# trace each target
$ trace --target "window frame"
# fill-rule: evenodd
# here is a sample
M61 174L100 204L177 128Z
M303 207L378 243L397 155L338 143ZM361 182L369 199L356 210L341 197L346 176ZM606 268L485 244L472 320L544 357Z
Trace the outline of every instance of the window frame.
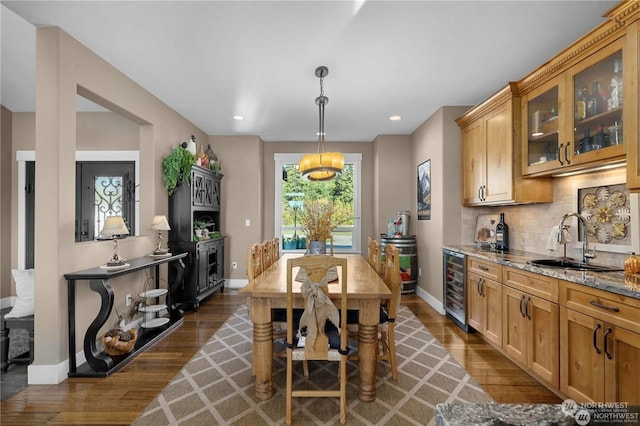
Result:
M352 236L352 245L351 249L340 249L339 252L344 253L355 253L360 254L362 249L361 242L362 229L361 212L361 195L362 153L344 153L345 164L353 164L353 181L354 207L355 217ZM274 232L276 236L282 236L282 208L281 204L282 196L282 167L286 164L298 164L304 154L301 153L274 153L275 170L274 177ZM341 230L340 226L335 230Z

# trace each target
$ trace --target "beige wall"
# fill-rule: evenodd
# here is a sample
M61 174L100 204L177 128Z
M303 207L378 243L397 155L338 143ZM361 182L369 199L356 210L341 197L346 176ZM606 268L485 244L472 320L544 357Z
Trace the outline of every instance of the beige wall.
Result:
M110 256L111 244L107 242L74 243L74 191L68 191L75 186L74 161L77 147L76 100L78 92L137 123L141 166L140 224L150 223L154 214L167 213L167 195L162 183L162 160L173 147L193 134L201 141L208 140L204 133L106 62L58 28L38 28L36 36L37 55L35 141L36 158L48 161L37 160L35 229L36 299L36 348L35 361L29 370L29 377L38 376L40 382L51 383L65 379L64 361L67 357L67 285L63 274L95 266ZM77 292L77 329L83 332L96 314L98 297L82 283ZM142 224L141 236L124 239L119 246L121 255L127 258L137 257L153 248L155 236ZM142 284L145 277L133 275L129 280L120 279L113 283L116 293L116 308L119 302L125 303L118 286L127 280ZM106 142L102 149L122 149L120 142ZM82 348L82 336L78 336L77 347ZM15 223L16 209L12 208L12 223Z
M0 107L0 216L2 219L0 222L0 299L7 297L14 293L12 290L12 282L10 272L11 267L12 251L11 221L4 219L11 217L11 166L13 162L12 155L12 112L3 107Z
M263 141L258 136L209 136L209 143L221 162L223 177L221 184L221 224L222 234L226 236L225 245L225 278L247 280L247 250L250 245L256 242L260 242L265 238L263 230L264 179L262 154L263 148ZM231 266L232 261L238 262L238 269L232 271ZM245 219L250 220L250 227L245 226Z
M418 278L419 291L427 292L430 303L436 307L442 303L442 244L459 244L462 233L461 193L462 185L460 129L454 121L470 107L460 106L458 107L442 107L437 111L412 133L411 140L412 161L411 166L411 190L413 195L411 205L411 228L415 233L417 238L418 264L421 274ZM431 220L417 220L417 166L430 158L431 162Z

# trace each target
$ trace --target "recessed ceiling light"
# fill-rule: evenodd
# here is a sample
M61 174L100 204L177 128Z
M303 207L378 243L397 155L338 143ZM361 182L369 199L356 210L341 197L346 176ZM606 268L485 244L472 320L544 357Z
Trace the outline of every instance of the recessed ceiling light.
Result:
M234 120L241 121L245 119L245 117L240 115L234 115L233 118Z
M393 115L389 117L389 120L394 121L398 121L402 119L402 117L398 115Z

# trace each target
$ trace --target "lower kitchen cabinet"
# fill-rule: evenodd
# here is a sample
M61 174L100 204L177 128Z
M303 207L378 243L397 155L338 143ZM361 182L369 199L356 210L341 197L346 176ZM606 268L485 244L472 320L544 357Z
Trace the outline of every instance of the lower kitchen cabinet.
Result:
M566 282L561 282L560 291L560 302L562 306L560 310L560 390L569 397L579 402L625 402L631 405L640 405L640 375L637 368L640 361L640 300L629 298Z
M467 324L483 335L485 339L499 346L502 346L502 295L503 287L500 283L473 273L467 273L468 314Z
M559 309L557 304L509 287L504 285L503 294L504 325L503 330L503 350L523 366L527 368L547 384L557 388L559 384L559 339L558 327Z

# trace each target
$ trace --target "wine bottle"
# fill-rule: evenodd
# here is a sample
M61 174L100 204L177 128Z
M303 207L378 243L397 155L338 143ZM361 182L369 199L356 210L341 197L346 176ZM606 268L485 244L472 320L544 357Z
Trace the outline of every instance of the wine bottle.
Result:
M597 80L592 81L592 87L591 96L588 102L587 107L587 116L590 117L594 116L603 112L603 101L599 91L599 84Z
M504 213L500 213L500 222L496 226L496 249L502 251L508 250L508 245L509 235L508 226L504 220Z

